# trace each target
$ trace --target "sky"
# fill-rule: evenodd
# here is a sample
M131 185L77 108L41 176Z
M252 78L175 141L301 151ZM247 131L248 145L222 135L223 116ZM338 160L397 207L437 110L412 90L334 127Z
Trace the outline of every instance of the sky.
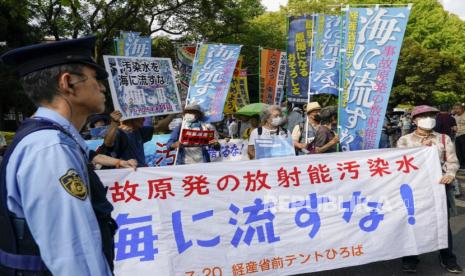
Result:
M443 0L441 1L445 9L452 13L456 14L457 15L463 20L465 20L465 0Z
M457 15L463 20L465 20L465 0L440 0L446 10ZM279 10L280 5L287 5L288 0L261 0L261 3L265 6L268 11L275 11ZM406 3L408 2L407 0Z
M288 0L261 0L262 5L268 10L266 11L278 11L281 4L282 5L284 6L287 5Z

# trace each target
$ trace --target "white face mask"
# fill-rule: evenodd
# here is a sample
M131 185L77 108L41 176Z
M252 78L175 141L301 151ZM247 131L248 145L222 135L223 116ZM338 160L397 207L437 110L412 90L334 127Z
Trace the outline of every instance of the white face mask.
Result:
M434 128L436 124L436 120L435 119L430 117L425 117L427 118L422 118L417 121L417 124L419 128L426 130L430 130Z
M196 115L188 113L184 115L184 118L186 122L191 123L195 121L196 121Z
M277 117L273 118L271 124L274 126L278 126L282 124L283 120L283 118L279 116L280 117Z

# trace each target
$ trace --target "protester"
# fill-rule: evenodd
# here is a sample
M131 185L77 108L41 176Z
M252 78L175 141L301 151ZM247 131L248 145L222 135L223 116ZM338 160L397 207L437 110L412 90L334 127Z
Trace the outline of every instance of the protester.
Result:
M401 134L401 130L399 125L400 123L400 115L391 108L388 108L388 110L386 114L389 122L389 126L390 128L388 132L389 132L389 143L391 148L396 147L397 140L400 138Z
M455 152L454 145L449 136L433 131L436 123L435 118L439 110L429 106L423 105L416 106L412 112L412 120L418 128L412 133L401 137L396 146L400 148L436 145L438 149L443 172L443 177L439 180L439 184L444 184L446 192L452 188L451 184L454 180L456 172L459 168L459 163ZM461 273L462 269L457 263L456 257L453 252L453 244L452 235L450 227L450 223L448 220L448 248L439 250L440 263L448 272L455 273ZM408 256L402 258L402 269L404 272L415 273L419 261L418 256ZM452 203L449 196L447 199L447 204L450 209ZM448 211L448 217L450 217L449 210Z
M205 163L210 162L210 159L208 151L208 145L218 148L219 147L218 138L218 134L213 126L213 125L203 122L204 114L200 106L196 104L186 105L184 112L184 117L183 124L174 129L167 143L167 148L172 149L178 149L177 160L177 164L188 164ZM200 145L196 144L181 143L181 131L186 129L191 130L214 130L214 139L207 144Z
M306 108L307 120L306 125L304 121L302 121L295 126L292 131L292 136L293 144L296 150L299 155L311 153L309 147L313 141L315 137L317 131L320 125L320 113L321 107L318 102L310 102Z
M171 114L163 116L154 117L154 130L156 134L165 134L170 133L173 128L170 128L170 124L174 121L175 121L174 125L176 126L181 120L182 119L178 118L179 113L177 114Z
M248 141L251 133L252 131L260 126L260 119L259 115L252 115L254 116L250 116L249 123L249 127L246 129L245 130L241 138Z
M107 168L137 168L137 160L134 159L124 160L101 154L95 151L91 150L89 153L89 158L96 169ZM111 118L115 116L121 116L120 111L114 111L111 115L112 117L105 114L96 114L89 117L88 121L89 121L88 125L90 129L89 137L87 138L83 136L83 138L88 139L99 139L104 138L108 129L102 130L99 132L93 130L97 129L101 129L110 125ZM102 150L102 147L99 148Z
M89 127L91 128L102 127L106 126L110 124L110 120L107 115L103 114L98 114L91 116L89 119Z
M393 123L392 125L391 120L388 115L387 113L384 118L382 130L380 137L379 148L390 148L391 146L391 141L390 136L394 134L395 130L393 127Z
M436 116L436 125L434 129L434 131L438 132L439 133L448 135L453 141L455 137L455 133L457 130L457 126L455 118L449 113L449 110L447 104L443 104L439 106L439 111L440 111Z
M25 93L39 107L33 117L24 121L18 130L12 143L6 152L1 167L0 189L5 194L0 199L0 221L2 225L0 244L0 275L90 275L112 275L114 247L113 236L117 226L111 218L112 205L106 199L106 190L89 164L88 149L78 130L82 128L90 115L103 112L105 107L105 88L103 81L108 77L105 69L96 64L92 58L96 37L91 37L34 45L11 50L1 57L2 61L8 65L16 67Z
M105 136L103 148L98 150L98 152L120 159L126 160L133 159L137 160L138 166L141 167L147 166L145 158L144 147L144 143L145 143L151 140L154 132L154 127L150 126L143 126L144 122L144 118L140 118L128 119L120 122L122 115L120 111L115 111L110 114L111 118L111 123Z
M295 127L295 126L301 123L305 120L304 118L303 111L301 107L302 106L297 106L293 107L291 112L289 112L288 119L287 130L288 128L291 132Z
M286 129L281 126L285 120L282 110L279 106L273 105L265 109L262 115L262 126L257 128L252 131L249 138L248 149L248 154L250 159L255 159L255 140L262 138L269 138L273 136L279 136L285 138L290 137L290 132Z
M457 128L455 140L455 143L457 154L458 159L460 163L460 168L463 169L465 168L465 114L465 110L463 105L459 103L458 103L453 106L453 110L455 121L456 119Z
M228 124L228 116L225 115L222 121L220 121L212 123L212 124L216 130L217 134L218 132L219 139L229 139L229 131L227 126Z
M402 115L401 115L399 123L400 123L399 127L401 128L401 136L403 136L409 134L412 130L411 118L410 114L406 112Z
M317 131L315 135L314 142L314 151L317 153L329 153L337 151L337 143L339 142L339 138L334 130L337 125L337 108L333 106L325 108L321 110L320 115L321 124Z
M229 119L227 120L228 138L233 138L231 139L238 138L239 136L239 126L237 121L238 121L235 115L230 115Z
M83 134L81 130L81 133L86 140L102 139L105 135L107 130L106 128L110 123L110 119L108 115L104 114L95 114L97 115L90 116L88 120L89 122L88 126L89 126L88 132Z
M228 126L228 138L237 139L242 137L246 129L250 128L249 118L251 117L243 115L237 114L236 114L231 116L230 122Z

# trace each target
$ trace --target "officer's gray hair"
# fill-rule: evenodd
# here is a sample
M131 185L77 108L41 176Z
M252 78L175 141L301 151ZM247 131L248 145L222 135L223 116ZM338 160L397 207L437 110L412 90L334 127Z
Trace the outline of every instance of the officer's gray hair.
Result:
M275 105L272 105L265 109L264 109L261 115L261 117L262 125L266 124L267 120L271 117L273 111L276 110L278 110L282 115L282 110L279 106Z
M77 64L69 64L59 65L37 71L28 74L24 76L20 79L21 84L26 94L33 102L37 106L39 106L41 102L51 103L56 95L58 94L58 80L61 74L65 73L65 72L78 74L82 74L83 69L84 65L75 63Z

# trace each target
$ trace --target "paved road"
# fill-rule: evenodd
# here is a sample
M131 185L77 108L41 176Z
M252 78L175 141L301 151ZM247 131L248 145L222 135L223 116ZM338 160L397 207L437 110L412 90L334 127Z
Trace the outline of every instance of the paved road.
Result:
M396 260L392 260L374 263L324 272L314 273L310 274L313 276L367 276L413 275L404 273L401 270L401 263L400 258ZM454 238L454 251L457 256L458 262L462 267L465 267L465 197L462 197L456 200L458 215L451 219L451 225ZM418 266L416 275L426 276L449 275L454 275L444 270L439 264L438 253L429 253L420 256L420 262Z

